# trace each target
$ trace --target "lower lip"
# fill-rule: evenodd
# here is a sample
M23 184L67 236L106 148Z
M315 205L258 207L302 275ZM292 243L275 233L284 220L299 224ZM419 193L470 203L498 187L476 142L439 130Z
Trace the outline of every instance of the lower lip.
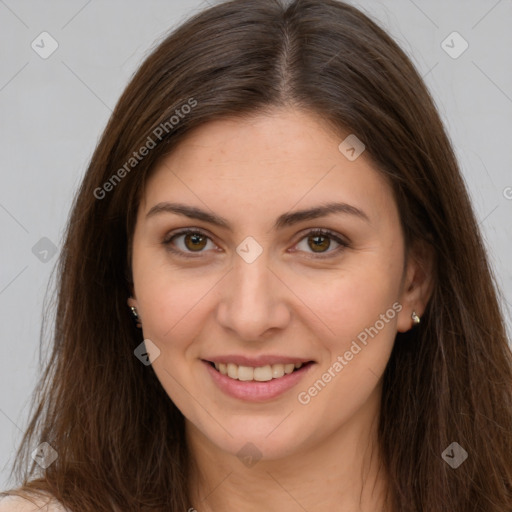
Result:
M247 401L256 402L263 402L277 397L295 386L309 371L314 365L314 363L309 363L303 366L298 370L279 378L268 381L261 382L257 381L239 381L222 374L218 371L208 362L202 361L205 365L213 380L221 390L229 396Z

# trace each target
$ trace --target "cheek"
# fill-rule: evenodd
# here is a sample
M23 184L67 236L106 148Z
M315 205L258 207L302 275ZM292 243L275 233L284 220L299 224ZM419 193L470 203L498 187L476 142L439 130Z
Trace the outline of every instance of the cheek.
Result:
M400 261L392 265L379 254L367 254L351 261L333 279L333 273L317 274L315 279L304 277L296 281L297 293L311 309L314 314L308 315L320 348L323 354L320 367L310 382L304 383L299 403L309 403L318 414L335 423L348 418L374 393L391 354L396 334L396 322L401 306L397 301L400 275Z
M358 272L346 273L335 281L317 282L316 292L310 292L309 297L315 305L313 308L315 315L311 315L311 320L318 327L317 338L324 356L316 374L300 388L301 395L297 397L300 404L305 405L310 414L324 418L325 424L333 428L341 422L347 421L371 397L378 402L376 394L380 379L385 369L393 347L396 334L396 322L401 306L397 301L397 285L391 275L379 276L380 272Z
M143 308L141 312L144 338L153 341L161 352L152 364L154 372L167 394L186 417L193 419L195 424L202 425L202 416L197 410L197 404L190 397L197 385L198 345L205 322L204 300L207 300L207 295L218 280L208 274L201 278L165 267L153 267L140 275L140 285L137 291L137 299Z
M217 287L222 286L221 276L214 272L205 272L202 268L182 270L174 268L166 262L159 265L155 263L144 265L141 258L140 272L137 276L137 299L140 306L144 337L153 340L162 351L169 354L168 360L174 365L176 355L180 352L180 358L194 359L198 355L191 352L195 349L194 340L199 339L206 320L205 305L209 302Z
M138 297L139 301L143 305L142 316L145 336L154 338L167 345L172 340L174 344L182 340L185 330L190 335L197 323L195 319L195 310L200 299L207 291L207 287L197 283L192 287L185 286L181 283L175 282L167 284L161 281L152 283L148 281Z
M396 321L396 309L391 308L398 298L400 273L398 264L379 264L377 254L369 254L356 258L336 272L318 271L309 275L305 274L294 278L294 292L314 314L309 316L318 328L316 332L319 339L328 340L331 349L342 348L366 328L373 326L377 321L379 330L392 330ZM385 317L382 324L381 314Z

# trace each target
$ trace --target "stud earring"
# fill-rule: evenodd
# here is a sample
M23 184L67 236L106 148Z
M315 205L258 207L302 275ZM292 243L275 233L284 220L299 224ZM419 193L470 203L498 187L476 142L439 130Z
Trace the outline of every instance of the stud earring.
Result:
M133 317L137 327L141 329L142 325L140 321L140 318L135 307L131 306L130 305L131 312L132 310Z
M411 316L415 325L419 324L421 320L420 319L420 318L416 313L414 310Z

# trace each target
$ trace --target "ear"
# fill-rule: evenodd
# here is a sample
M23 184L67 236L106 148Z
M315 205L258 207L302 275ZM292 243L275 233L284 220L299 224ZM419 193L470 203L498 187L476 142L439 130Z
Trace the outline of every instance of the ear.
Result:
M137 300L132 297L129 297L127 300L127 305L130 307L137 307Z
M421 318L425 310L433 291L434 281L434 262L435 254L432 246L422 241L418 241L410 248L406 263L399 302L403 307L398 316L397 323L397 331L402 332L409 331L413 326L412 313L414 312Z

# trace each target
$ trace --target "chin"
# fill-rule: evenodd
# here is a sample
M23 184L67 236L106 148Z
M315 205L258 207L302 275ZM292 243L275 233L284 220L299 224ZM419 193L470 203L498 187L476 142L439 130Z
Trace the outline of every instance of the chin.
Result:
M282 418L277 421L273 419L258 422L256 425L253 420L239 421L234 426L233 422L222 425L229 433L221 429L211 433L211 421L206 432L202 430L203 435L207 438L208 442L214 444L219 449L240 459L248 468L251 464L246 464L245 458L252 461L276 460L289 457L299 450L303 443L304 429L297 429L303 434L299 436L295 428L291 429L289 424L285 426L286 420L281 424Z

